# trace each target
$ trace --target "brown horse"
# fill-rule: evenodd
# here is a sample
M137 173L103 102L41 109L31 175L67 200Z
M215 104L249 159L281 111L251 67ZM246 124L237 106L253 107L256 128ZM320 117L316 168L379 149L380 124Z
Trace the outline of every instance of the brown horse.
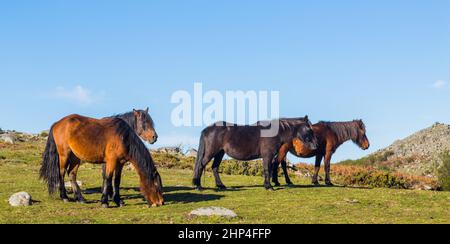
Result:
M208 127L202 131L199 146L198 155L195 168L193 183L199 191L202 189L200 180L204 169L209 162L214 158L214 162L212 167L217 187L220 189L226 189L225 185L221 181L218 169L225 154L237 160L251 160L263 158L264 174L265 179L264 184L265 188L269 190L273 190L270 181L271 168L272 162L276 154L282 145L291 141L295 138L299 138L303 142L305 146L313 150L316 148L316 140L307 115L305 118L289 119L282 119L274 122L279 122L279 129L274 137L266 137L262 136L262 131L271 127L265 126L266 122L260 122L251 126L243 126L232 124L227 124L224 122L220 122Z
M315 135L318 141L318 146L316 150L312 150L304 146L301 141L295 139L287 143L283 144L279 151L278 156L275 160L273 167L273 181L276 186L281 185L278 181L278 169L280 162L288 185L292 184L287 171L286 156L288 152L290 152L298 157L307 158L316 157L315 170L312 182L315 185L319 185L318 178L318 174L320 169L322 158L325 158L325 171L326 175L325 180L326 185L331 186L333 185L330 178L331 158L338 148L341 145L347 141L351 140L361 148L361 149L366 150L371 146L366 135L366 127L362 120L355 120L348 122L320 122L312 126Z
M111 118L109 119L115 118L122 119L135 131L137 135L145 141L151 144L157 143L158 136L155 130L154 122L149 113L149 109L148 107L144 110L139 110L133 109L133 111L109 117L103 119ZM114 173L114 185L120 186L123 167L123 164L119 164L116 169ZM113 188L111 184L108 189L108 193L109 197L113 198ZM106 164L103 164L103 180L107 179L106 178ZM119 205L123 206L125 203L121 200Z
M117 118L108 118L99 120L85 117L78 115L71 115L64 118L52 126L43 157L43 162L40 171L40 178L47 182L49 194L54 194L59 186L60 197L65 202L69 201L64 183L64 179L66 172L69 174L71 183L75 194L75 200L82 203L85 202L80 189L76 182L76 174L81 161L90 162L96 164L106 164L106 169L101 201L103 207L108 207L108 188L111 187L113 174L118 166L123 166L124 163L131 162L135 167L140 178L140 187L144 197L151 206L159 206L164 204L161 178L156 168L149 152L142 141L129 125L124 120ZM120 186L115 184L114 201L117 205L121 206L120 191L119 193Z

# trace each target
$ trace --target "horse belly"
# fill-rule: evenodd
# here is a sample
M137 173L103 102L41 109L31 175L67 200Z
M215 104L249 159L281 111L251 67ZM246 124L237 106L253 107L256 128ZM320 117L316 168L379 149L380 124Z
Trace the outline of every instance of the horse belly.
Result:
M307 158L315 156L315 151L313 150L311 150L307 147L306 147L302 141L298 139L294 139L293 142L293 151L296 156L300 157Z
M105 160L105 149L104 142L98 139L101 138L92 138L86 137L88 138L75 138L69 141L69 144L72 151L78 158L84 161L92 163L103 163Z
M234 159L239 160L253 160L257 159L261 157L259 151L259 150L254 149L252 145L226 144L224 148L224 150L226 154Z

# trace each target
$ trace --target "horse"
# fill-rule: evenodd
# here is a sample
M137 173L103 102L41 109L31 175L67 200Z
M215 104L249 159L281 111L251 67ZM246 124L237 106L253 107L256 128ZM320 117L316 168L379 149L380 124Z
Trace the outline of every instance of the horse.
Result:
M149 144L153 144L157 142L158 136L154 127L154 122L149 113L149 109L148 107L144 110L140 110L132 109L134 111L103 118L105 119L112 118L116 118L124 120L137 134L141 138ZM119 185L120 185L123 166L122 164L118 165L114 174L114 181ZM106 177L106 166L107 165L103 164L102 170L103 181ZM109 197L113 198L113 186L109 186L108 193ZM126 205L121 199L121 206Z
M264 187L270 191L274 191L270 183L271 165L276 154L282 145L291 141L296 137L303 141L305 146L314 151L317 143L307 115L306 117L293 119L282 119L269 123L273 126L275 122L279 122L279 128L276 135L271 137L262 136L262 131L272 127L265 125L269 124L267 121L259 122L253 125L244 125L228 124L225 122L218 122L202 130L199 146L198 154L195 165L193 183L197 190L202 190L201 179L202 174L208 163L214 158L212 168L215 179L216 185L219 190L225 190L226 187L221 180L218 170L224 156L226 154L235 159L241 161L255 160L256 159L263 158L264 176Z
M122 167L127 162L131 162L135 167L140 178L140 188L144 198L150 206L155 207L163 205L164 201L162 187L162 181L151 156L144 143L128 124L124 120L117 118L94 119L78 115L70 115L53 124L50 130L40 170L40 178L47 183L49 194L54 195L59 185L60 198L65 202L69 202L64 182L66 171L69 176L75 196L75 201L82 203L86 202L76 181L77 172L81 161L89 162L95 164L106 164L105 171L105 178L103 183L101 202L103 208L109 208L108 190L111 186L114 172L116 172L116 181L119 171L115 170ZM113 200L118 206L122 205L120 193L120 182L115 181Z
M331 160L332 156L341 145L347 141L351 140L363 150L369 149L370 143L366 135L366 126L362 120L355 120L347 122L326 122L322 121L311 126L318 141L318 149L312 150L304 146L301 141L295 139L287 143L283 144L279 151L278 156L275 160L273 165L272 180L275 185L279 186L280 184L278 180L278 170L280 162L281 162L287 185L292 185L287 169L286 158L287 153L290 152L298 157L307 158L316 157L315 166L315 171L312 180L312 185L319 185L318 178L318 174L321 166L321 162L324 157L325 161L325 182L327 186L333 186L330 176L331 164Z

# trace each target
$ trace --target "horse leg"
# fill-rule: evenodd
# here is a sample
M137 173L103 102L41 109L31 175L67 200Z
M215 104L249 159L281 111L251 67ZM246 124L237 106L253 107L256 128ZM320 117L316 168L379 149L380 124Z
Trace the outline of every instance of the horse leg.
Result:
M120 190L121 179L122 171L124 165L119 163L118 163L117 167L114 174L115 174L114 179L114 194L113 199L117 206L122 207L125 205L124 201L121 199Z
M65 202L69 202L69 200L65 186L65 182L64 180L68 163L69 153L59 153L60 163L60 179L59 177L60 183L59 181L60 198Z
M325 163L324 161L325 167L325 182L327 186L333 186L333 182L332 184L330 176L331 166L331 153L327 153L325 156Z
M216 185L219 190L225 190L226 188L226 187L221 180L220 175L218 170L223 158L225 154L225 152L224 151L220 151L214 158L214 161L212 166L212 170L215 178Z
M72 156L72 157L70 165L68 172L70 179L70 180L75 197L75 201L76 201L83 204L87 202L86 201L82 195L81 190L81 189L78 184L76 178L77 178L77 174L80 164L80 160L73 155Z
M116 161L106 161L106 165L104 175L105 173L105 176L103 182L103 187L102 192L101 203L103 208L108 208L109 206L109 199L108 194L109 196L109 190L112 186L112 181L114 170L115 172Z
M270 178L271 174L272 164L274 158L273 154L272 156L266 157L265 156L263 160L264 176L264 186L267 190L271 191L275 191L274 190L270 182Z
M278 159L275 159L272 165L272 182L273 182L276 187L277 185L277 187L281 185L279 182L278 177L278 172L280 163L279 163Z
M312 184L318 186L316 185L320 185L318 179L318 175L320 170L322 158L324 156L320 155L316 155L315 168L314 174L312 180Z
M201 185L201 178L204 170L209 162L212 160L213 156L211 155L205 155L198 166L198 167L196 166L193 183L197 190L201 191L203 189Z
M103 164L102 167L102 173L103 181L102 190L105 186L104 184L106 177L106 164ZM108 189L108 194L109 198L111 198L112 200L113 196L113 189L112 184Z
M282 163L281 163L285 178L287 186L288 185L293 185L292 181L290 179L287 167L287 163L286 160L283 160Z

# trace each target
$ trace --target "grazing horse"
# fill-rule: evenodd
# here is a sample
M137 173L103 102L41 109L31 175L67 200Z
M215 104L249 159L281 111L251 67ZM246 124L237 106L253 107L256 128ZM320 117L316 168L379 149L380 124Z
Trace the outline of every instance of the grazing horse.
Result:
M149 114L149 109L148 107L144 110L139 110L133 109L133 111L105 118L116 118L124 120L136 133L137 135L145 141L151 144L157 143L158 136L156 132L153 120ZM120 186L123 167L125 165L121 164L117 166L117 167L114 173L114 184ZM108 193L109 197L113 198L113 188L111 184L108 189ZM105 181L106 175L106 166L107 165L103 164L103 178ZM121 199L120 205L122 206L125 204Z
M50 195L54 194L59 186L60 197L65 203L69 201L65 187L64 180L66 172L69 174L71 183L75 194L75 200L82 203L86 202L76 181L76 174L81 161L97 164L106 164L104 184L101 199L102 207L108 207L108 189L112 184L113 174L118 166L130 162L134 165L140 178L140 188L144 197L150 206L159 206L164 204L161 178L155 166L152 158L148 150L137 134L133 130L124 120L117 118L107 118L99 120L78 115L71 115L64 118L52 126L47 143L40 172L40 178L47 183ZM116 183L113 201L119 206L121 205L120 186Z
M289 119L281 119L277 121L272 121L272 126L274 122L279 122L279 129L274 137L266 137L262 136L262 131L272 127L263 125L267 122L258 122L257 124L244 126L219 122L206 128L202 132L200 140L198 154L195 167L193 183L198 190L202 190L201 183L201 178L203 171L208 163L214 158L214 162L212 167L217 187L220 189L226 189L225 185L221 181L218 169L225 154L237 160L245 161L263 158L264 174L265 179L264 185L267 190L273 190L270 181L271 166L273 160L279 149L282 145L291 141L295 138L299 138L303 142L305 146L313 150L316 148L316 140L307 115L305 118Z
M315 135L318 141L318 146L316 150L312 150L304 146L301 141L295 139L287 143L283 144L279 151L278 156L275 160L273 167L273 181L276 186L281 185L278 181L278 169L280 162L288 185L292 184L287 171L286 156L288 152L290 152L298 157L307 158L316 157L315 170L312 182L315 185L319 185L318 179L318 175L323 157L325 160L325 171L326 175L325 180L326 185L331 186L333 185L330 178L331 158L338 148L341 145L347 141L351 140L361 148L361 149L366 150L371 146L366 135L366 127L362 120L356 120L348 122L320 122L312 126Z

